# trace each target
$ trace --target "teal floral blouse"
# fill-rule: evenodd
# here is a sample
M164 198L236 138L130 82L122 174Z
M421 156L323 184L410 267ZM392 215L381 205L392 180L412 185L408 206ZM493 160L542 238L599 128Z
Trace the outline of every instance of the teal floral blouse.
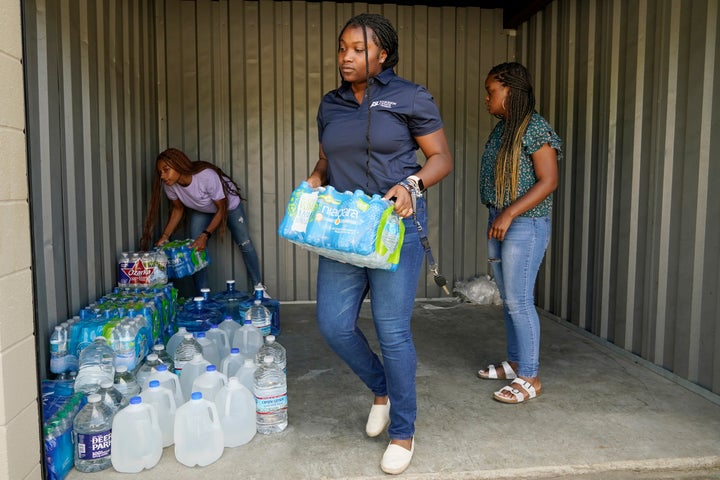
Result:
M546 143L556 150L558 162L562 157L562 140L542 116L534 112L523 138L523 144L520 162L518 185L518 198L525 194L538 180L535 173L531 155ZM482 203L487 205L495 203L495 163L498 151L501 144L501 139L505 124L505 120L500 120L489 136L481 161L480 178L480 195ZM551 194L536 206L525 212L520 216L533 217L539 217L550 216L552 208L552 195ZM502 207L506 207L511 203L508 199Z

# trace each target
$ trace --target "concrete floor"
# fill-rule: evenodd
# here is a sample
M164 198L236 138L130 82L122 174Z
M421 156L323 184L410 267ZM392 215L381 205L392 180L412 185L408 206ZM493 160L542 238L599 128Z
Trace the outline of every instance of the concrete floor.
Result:
M505 405L491 399L492 392L505 384L500 381L480 380L475 375L479 367L504 358L504 332L501 308L448 301L417 301L413 328L419 363L417 374L418 409L415 456L403 479L473 479L538 478L594 480L647 479L720 479L720 398L672 376L549 316L542 315L541 376L544 394L523 405ZM282 479L388 479L378 466L388 441L386 433L376 438L365 437L364 424L373 397L350 371L326 346L315 325L313 304L282 304L282 333L279 340L288 350L289 426L283 433L267 436L257 435L248 445L226 450L218 462L203 468L188 468L175 461L173 447L166 448L159 464L135 477L179 480L203 478ZM128 475L109 470L87 475L72 469L67 479L127 479ZM360 319L371 342L375 345L368 305L364 307Z

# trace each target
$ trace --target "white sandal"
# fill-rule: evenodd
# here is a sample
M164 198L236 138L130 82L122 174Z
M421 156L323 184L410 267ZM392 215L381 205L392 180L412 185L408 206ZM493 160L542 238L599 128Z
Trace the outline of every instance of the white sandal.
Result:
M498 377L497 367L491 363L485 370L487 371L485 374L483 370L478 371L477 376L482 379L502 379ZM512 380L518 377L515 372L507 361L503 361L501 365L505 375L503 379Z
M536 390L532 384L520 378L516 378L510 385L504 387L498 391L494 392L493 397L494 399L503 403L514 404L521 403L525 401L536 397L541 394L541 390ZM524 393L517 389L512 387L513 384L517 384L527 392L527 398ZM511 399L507 398L501 394L503 392L508 392L514 397Z

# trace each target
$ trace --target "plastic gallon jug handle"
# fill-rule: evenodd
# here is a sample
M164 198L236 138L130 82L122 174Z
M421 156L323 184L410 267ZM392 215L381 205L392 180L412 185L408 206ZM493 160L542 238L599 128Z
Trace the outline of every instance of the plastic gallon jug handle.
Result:
M147 405L147 409L150 414L150 416L151 424L154 425L159 426L159 421L157 415L156 409L152 406L151 405Z
M229 417L230 416L230 412L231 402L229 398L226 398L225 404L224 407L224 415L225 417ZM229 397L229 395L226 395L226 397Z
M175 396L174 393L167 389L163 389L165 394L167 398L168 396L168 400L170 407L170 414L175 414L177 407L175 400Z

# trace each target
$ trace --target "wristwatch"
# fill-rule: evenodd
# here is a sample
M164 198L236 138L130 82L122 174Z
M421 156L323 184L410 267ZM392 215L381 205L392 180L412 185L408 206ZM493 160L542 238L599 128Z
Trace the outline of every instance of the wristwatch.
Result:
M418 176L414 175L411 175L407 177L408 180L415 184L420 192L424 191L425 189L423 181Z

